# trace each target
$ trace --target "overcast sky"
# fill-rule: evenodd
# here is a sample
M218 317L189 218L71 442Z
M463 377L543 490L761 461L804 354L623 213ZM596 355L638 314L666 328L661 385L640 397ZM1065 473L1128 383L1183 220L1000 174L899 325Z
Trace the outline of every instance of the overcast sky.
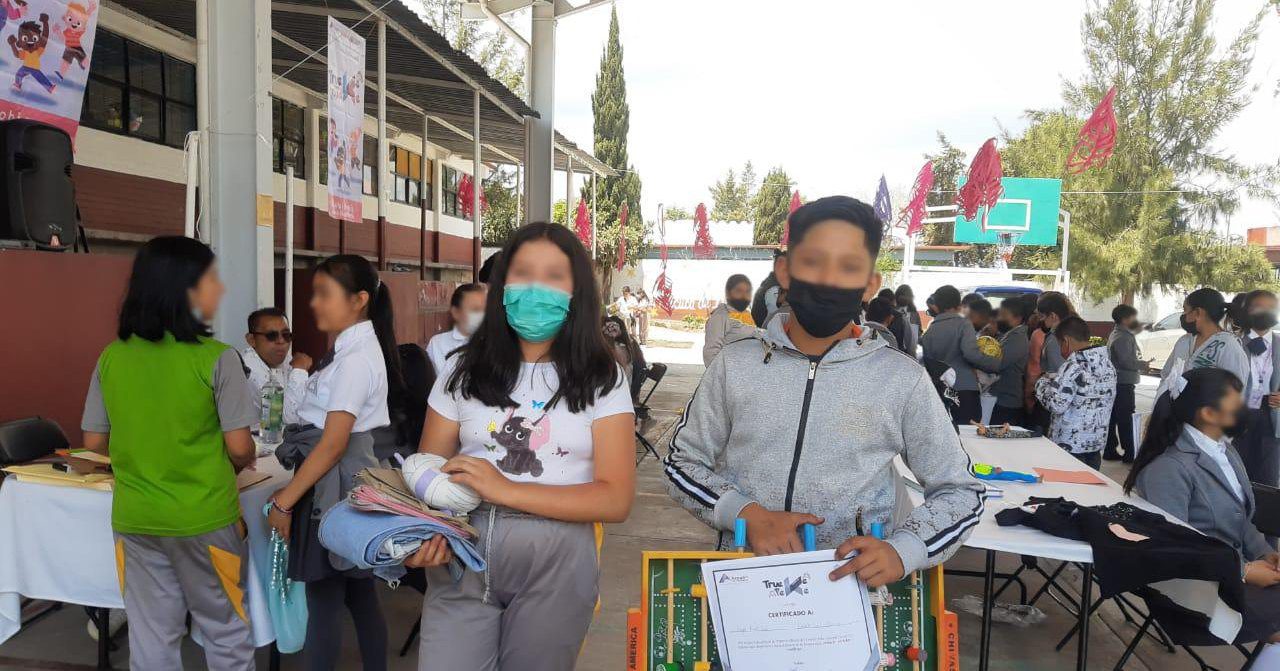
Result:
M942 130L970 155L1002 126L1016 131L1025 125L1023 110L1060 106L1062 77L1075 78L1083 69L1079 32L1084 0L1036 3L1014 0L961 3L947 1L874 3L813 0L617 0L631 114L629 156L642 176L645 217L654 218L659 201L689 207L710 199L707 187L730 167L752 160L760 177L773 165L784 165L806 198L842 193L869 199L882 172L895 193L906 193L923 160L921 155L936 148L935 131ZM573 140L590 148L592 135L591 94L608 28L607 5L558 22L555 126ZM1252 75L1260 87L1250 108L1215 142L1247 162L1273 162L1280 154L1280 102L1273 94L1280 75L1280 15L1266 15ZM1223 0L1217 3L1217 29L1222 42L1247 22L1263 0ZM1254 226L1280 225L1280 214L1260 203L1251 203L1231 221L1232 233ZM563 176L555 182L557 200L563 197Z

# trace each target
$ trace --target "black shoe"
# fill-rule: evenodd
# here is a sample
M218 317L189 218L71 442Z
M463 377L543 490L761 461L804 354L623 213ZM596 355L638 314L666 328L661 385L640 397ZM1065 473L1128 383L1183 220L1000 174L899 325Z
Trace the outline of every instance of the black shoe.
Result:
M1127 464L1133 464L1135 460L1134 456L1129 454L1125 454L1122 459L1122 463Z
M1121 460L1121 456L1118 452L1114 451L1104 451L1102 458L1108 461L1114 461Z

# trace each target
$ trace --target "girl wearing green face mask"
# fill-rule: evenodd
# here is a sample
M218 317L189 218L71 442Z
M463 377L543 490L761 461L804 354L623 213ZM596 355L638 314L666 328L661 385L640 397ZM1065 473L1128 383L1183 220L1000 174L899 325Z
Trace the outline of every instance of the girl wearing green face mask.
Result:
M587 252L567 227L537 222L519 229L507 243L491 275L485 316L478 330L442 372L432 393L420 450L450 459L441 469L454 482L473 488L485 502L471 516L489 569L483 573L467 572L460 582L450 580L444 565L451 559L447 545L433 540L405 563L429 568L429 588L424 600L420 669L553 670L572 668L592 617L598 588L598 523L625 521L634 496L634 413L625 379L601 333L600 299Z

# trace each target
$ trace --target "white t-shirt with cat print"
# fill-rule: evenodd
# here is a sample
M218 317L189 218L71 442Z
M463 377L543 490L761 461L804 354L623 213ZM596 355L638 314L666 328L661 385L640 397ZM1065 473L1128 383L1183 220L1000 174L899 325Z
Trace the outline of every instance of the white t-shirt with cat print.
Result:
M508 478L516 481L555 485L583 484L593 481L593 443L591 429L594 420L625 413L632 414L634 409L624 375L619 369L617 385L580 413L570 413L563 398L551 409L545 406L558 387L559 379L552 363L522 363L519 379L510 397L520 405L513 409L488 406L475 399L464 399L460 391L450 393L446 388L449 374L439 376L429 398L429 406L441 415L460 424L460 454L489 460Z

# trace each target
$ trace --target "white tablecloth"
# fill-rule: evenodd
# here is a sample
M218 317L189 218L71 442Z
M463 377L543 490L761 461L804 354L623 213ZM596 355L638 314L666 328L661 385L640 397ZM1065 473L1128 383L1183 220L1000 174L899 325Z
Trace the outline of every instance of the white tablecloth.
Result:
M20 603L22 596L88 606L120 609L124 607L117 574L111 522L111 492L25 483L10 475L0 485L0 644L19 631L21 623ZM290 478L274 458L259 460L257 468L273 477L240 493L240 500L248 530L251 548L247 585L249 612L256 646L269 645L275 638L266 603L267 592L253 559L253 546L268 544L269 530L261 512L269 496Z
M1123 502L1157 513L1178 524L1185 524L1144 499L1125 495L1121 486L1097 470L1092 469L1046 438L1010 439L994 439L979 437L974 426L961 426L959 430L962 445L974 462L999 466L1005 470L1033 473L1035 467L1069 470L1089 470L1105 482L1101 485L1050 483L991 482L1003 491L1003 498L988 499L984 517L963 545L974 548L1074 562L1093 562L1092 547L1086 542L1057 537L1029 527L1018 525L1002 527L995 520L996 513L1009 507L1020 505L1032 496L1065 498L1086 506L1107 505ZM1211 619L1210 630L1225 640L1232 640L1240 626L1240 616L1217 597L1216 584L1198 580L1171 580L1151 585L1179 604L1206 614Z

